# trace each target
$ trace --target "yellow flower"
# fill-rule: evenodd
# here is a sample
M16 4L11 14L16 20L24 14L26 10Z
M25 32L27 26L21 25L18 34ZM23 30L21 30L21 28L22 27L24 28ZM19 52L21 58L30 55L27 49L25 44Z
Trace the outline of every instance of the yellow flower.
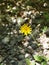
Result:
M26 35L31 34L32 28L27 24L25 24L21 26L20 29L21 33L25 33L23 34Z

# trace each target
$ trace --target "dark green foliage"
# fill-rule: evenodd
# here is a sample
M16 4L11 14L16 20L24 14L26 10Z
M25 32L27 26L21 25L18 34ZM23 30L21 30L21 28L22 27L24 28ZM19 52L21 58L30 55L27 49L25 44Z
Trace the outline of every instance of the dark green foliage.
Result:
M38 45L39 42L37 42L37 39L40 37L39 34L44 33L48 36L49 36L49 0L0 0L0 54L3 58L2 57L2 61L0 61L0 63L3 63L3 64L4 65L5 62L6 64L9 63L8 65L12 65L10 63L12 62L13 65L15 64L17 65L18 63L17 64L17 60L19 63L21 65L23 65L23 61L21 62L19 62L20 61L25 59L26 63L27 64L24 64L25 65L28 64L26 65L35 65L36 63L37 62L38 62L42 65L47 65L47 58L43 56L39 55L34 55L33 57L34 52L41 51L43 52L43 48L39 47L41 48L41 50L39 49L38 51L39 46ZM31 25L32 31L31 35L25 36L24 35L20 33L20 29L21 25L25 24L23 23L29 23L27 24ZM26 52L29 56L30 54L29 59L27 58L25 58L25 56ZM43 7L44 3L48 4L45 6L44 5ZM32 60L36 61L31 63ZM20 20L20 21L17 20L21 19ZM26 43L26 47L25 45ZM33 13L30 13L31 12ZM3 65L1 64L0 64L1 65Z

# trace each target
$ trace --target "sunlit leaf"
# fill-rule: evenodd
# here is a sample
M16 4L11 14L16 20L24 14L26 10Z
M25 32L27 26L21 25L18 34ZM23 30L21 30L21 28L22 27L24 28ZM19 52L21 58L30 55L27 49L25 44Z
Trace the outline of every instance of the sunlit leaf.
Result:
M47 63L48 62L44 61L40 64L43 65L47 65Z
M26 58L26 63L27 65L31 65L30 60L31 59Z
M42 62L40 61L45 60L45 57L44 56L34 55L34 59L39 62Z

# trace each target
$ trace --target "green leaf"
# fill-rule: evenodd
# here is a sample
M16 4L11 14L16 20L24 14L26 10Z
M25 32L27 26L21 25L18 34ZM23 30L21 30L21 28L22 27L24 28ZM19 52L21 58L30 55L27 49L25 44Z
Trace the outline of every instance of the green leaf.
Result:
M43 65L47 65L47 63L48 62L44 61L40 64Z
M38 55L34 55L34 59L39 62L41 62L43 59L43 57Z
M30 61L30 59L26 58L26 64L29 65L35 65L35 61Z
M34 61L30 63L32 64L30 65L35 65L37 63Z
M49 57L47 57L46 61L49 61Z
M45 33L47 29L47 26L44 26L44 28L42 30L43 33Z
M0 65L2 65L1 63Z
M31 65L30 60L31 59L26 58L26 63L27 65Z

